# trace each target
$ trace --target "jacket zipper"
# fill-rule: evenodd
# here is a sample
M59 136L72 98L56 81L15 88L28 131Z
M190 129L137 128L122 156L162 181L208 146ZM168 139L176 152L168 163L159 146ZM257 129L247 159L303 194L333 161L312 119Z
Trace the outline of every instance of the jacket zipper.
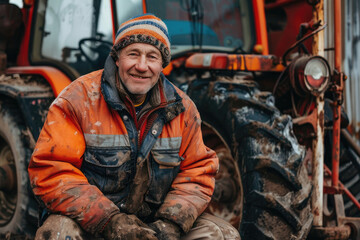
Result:
M160 105L152 109L149 109L147 113L145 113L145 115L143 117L149 118L150 115L157 110L165 107L167 105L162 103ZM146 120L142 121L140 127L139 125L138 134L138 146L140 149L141 142L140 144L140 140L141 128L142 128L145 121Z

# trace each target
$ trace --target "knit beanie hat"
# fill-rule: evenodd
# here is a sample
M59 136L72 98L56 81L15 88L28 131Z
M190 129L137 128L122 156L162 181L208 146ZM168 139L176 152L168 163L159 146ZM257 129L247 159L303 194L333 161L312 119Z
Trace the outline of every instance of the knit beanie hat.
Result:
M163 67L166 67L169 63L171 58L170 51L170 44L167 27L165 23L159 18L152 14L144 14L133 18L121 24L116 34L116 38L113 47L111 51L111 55L116 62L118 57L117 55L120 50L131 44L136 43L144 43L151 44L159 50L162 55L163 63Z

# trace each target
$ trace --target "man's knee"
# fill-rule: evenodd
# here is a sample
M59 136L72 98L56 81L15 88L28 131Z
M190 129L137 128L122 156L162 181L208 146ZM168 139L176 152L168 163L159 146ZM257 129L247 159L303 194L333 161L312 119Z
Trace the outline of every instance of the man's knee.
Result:
M37 230L35 238L37 240L48 240L59 239L63 240L74 239L78 240L85 239L84 232L81 228L75 221L68 217L61 215L56 215L54 214L49 216L41 227Z
M226 240L239 240L241 239L238 231L229 223L220 218L207 213L203 213L195 222L192 229L182 238L182 240L201 239Z

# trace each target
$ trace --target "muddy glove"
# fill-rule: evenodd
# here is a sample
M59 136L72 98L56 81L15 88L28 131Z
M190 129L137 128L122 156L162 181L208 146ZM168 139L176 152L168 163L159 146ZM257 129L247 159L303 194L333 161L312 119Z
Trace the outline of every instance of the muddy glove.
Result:
M149 228L150 226L156 233L157 238L160 240L179 240L180 238L181 232L180 227L176 224L166 220L158 220L154 222L149 224Z
M152 230L144 223L134 215L128 215L124 213L120 213L113 216L110 221L105 227L102 233L106 240L118 240L122 239L141 240L158 240L155 236L156 233Z
M36 234L35 239L40 240L66 239L75 239L80 240L87 239L84 232L79 225L70 218L62 215L52 214L47 219L41 227L37 230Z

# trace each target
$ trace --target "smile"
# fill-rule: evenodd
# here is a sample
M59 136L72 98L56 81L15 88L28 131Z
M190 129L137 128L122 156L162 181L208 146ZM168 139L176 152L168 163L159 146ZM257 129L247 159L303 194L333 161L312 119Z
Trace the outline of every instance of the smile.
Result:
M142 76L130 74L132 77L142 79L151 78L147 76Z

